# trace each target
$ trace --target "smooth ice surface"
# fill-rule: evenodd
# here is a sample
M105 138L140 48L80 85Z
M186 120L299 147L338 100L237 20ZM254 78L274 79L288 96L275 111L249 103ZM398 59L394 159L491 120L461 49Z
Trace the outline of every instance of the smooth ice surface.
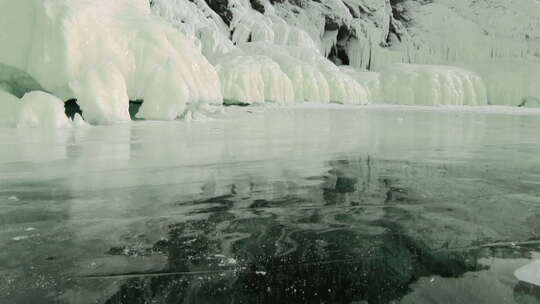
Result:
M230 303L231 299L251 304L262 298L271 303L316 301L416 303L500 303L538 303L538 288L514 278L514 271L540 257L540 201L539 110L502 107L414 107L321 105L280 108L225 108L223 113L203 122L137 122L107 126L45 130L41 129L0 129L0 303L64 302L103 303L134 298L157 302L166 297L195 302Z
M540 260L537 260L520 268L516 270L515 275L519 280L532 284L539 286L540 286Z

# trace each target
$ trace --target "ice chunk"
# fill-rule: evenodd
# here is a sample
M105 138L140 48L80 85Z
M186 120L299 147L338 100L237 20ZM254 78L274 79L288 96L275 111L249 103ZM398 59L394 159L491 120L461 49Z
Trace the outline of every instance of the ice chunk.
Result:
M540 286L540 260L537 260L524 266L518 269L514 272L514 275L521 281Z
M35 91L25 94L23 97L20 104L17 119L17 127L30 127L53 128L63 128L71 126L71 122L65 114L64 109L64 103L56 97L47 93L39 91Z
M79 79L71 82L70 86L77 98L77 101L82 111L86 121L93 124L109 124L115 122L126 121L130 121L129 108L129 99L124 78L118 70L113 64L108 63L104 65L90 69Z

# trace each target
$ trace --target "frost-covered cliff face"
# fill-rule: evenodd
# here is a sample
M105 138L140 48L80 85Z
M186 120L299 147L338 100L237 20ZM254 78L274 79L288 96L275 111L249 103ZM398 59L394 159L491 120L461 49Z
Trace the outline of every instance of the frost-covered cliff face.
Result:
M264 55L260 62L276 61L285 75L275 71L274 75L288 85L287 77L305 79L292 85L294 93L289 99L298 100L337 101L347 103L366 103L365 98L359 101L344 94L336 100L328 98L335 86L328 81L330 66L324 57L338 66L349 66L346 73L367 89L368 102L411 103L387 98L391 95L368 91L373 84L383 91L396 91L399 81L385 86L390 75L370 74L364 71L388 73L387 66L398 63L458 66L472 72L464 80L478 91L487 90L487 94L477 94L487 100L478 99L469 104L495 104L518 105L539 99L540 61L540 3L535 0L480 0L476 1L462 0L261 0L213 0L188 2L180 0L152 0L152 7L154 12L200 43L203 54L219 67L225 97L246 102L253 102L276 99L259 89L251 94L245 87L256 87L250 81L269 73L249 63L258 60L247 56ZM432 84L420 80L428 75L417 73L418 69L404 67L399 75L405 83L414 82L420 91L412 93L416 96L432 96L428 99L414 99L415 104L445 104L445 101L431 99L436 95L443 95L440 90L435 95L422 92L422 87L428 91L436 89ZM330 93L326 95L326 89L306 99L298 85L304 83L318 83L317 88L329 88ZM305 77L314 73L311 69L294 73L285 71L291 66L305 65L318 68L315 75L323 77ZM444 77L437 79L444 69L440 66L431 77L438 81L455 78L455 70L447 70ZM231 64L231 57L242 58L243 65ZM453 90L457 85L441 83L444 89ZM342 79L344 74L334 71L332 75ZM261 80L259 87L274 86ZM462 104L461 101L452 100L450 104ZM287 56L298 60L283 60ZM238 74L244 75L245 79L239 79ZM423 72L435 70L427 67ZM483 79L478 82L476 73Z
M149 119L173 119L206 109L208 104L235 103L275 103L283 105L300 102L359 104L384 103L433 105L483 105L487 104L532 105L540 100L540 3L535 0L203 0L94 0L36 0L20 1L0 0L0 27L15 29L0 36L0 103L10 103L32 90L43 90L65 100L75 98L81 107L85 121L101 124L129 120L129 100L144 100L138 117Z

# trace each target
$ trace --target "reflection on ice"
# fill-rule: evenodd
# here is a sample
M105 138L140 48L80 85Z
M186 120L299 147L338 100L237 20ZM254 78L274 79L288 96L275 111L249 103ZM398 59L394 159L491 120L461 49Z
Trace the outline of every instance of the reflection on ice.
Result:
M0 251L0 303L30 302L129 303L163 302L168 303L301 303L319 300L329 303L412 303L449 302L459 293L463 303L491 303L502 296L510 303L532 303L539 299L537 290L513 277L514 270L530 262L539 252L540 216L538 189L540 174L537 136L540 126L536 116L452 111L446 112L373 108L344 110L330 108L324 109L230 109L212 121L188 123L137 122L113 126L50 131L1 129L0 188L0 245L8 250ZM488 296L474 290L492 290ZM37 235L29 238L13 240L24 235Z

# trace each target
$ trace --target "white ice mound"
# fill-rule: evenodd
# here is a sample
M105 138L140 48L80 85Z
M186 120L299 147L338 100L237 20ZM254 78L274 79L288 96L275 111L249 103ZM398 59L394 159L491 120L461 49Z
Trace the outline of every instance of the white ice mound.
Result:
M65 114L63 101L52 95L41 91L35 91L25 94L21 100L14 96L0 90L0 106L2 110L0 113L0 127L38 128L63 128L72 126L72 123Z
M294 92L294 98L295 102L302 102L304 101L322 103L327 103L332 102L346 104L366 104L369 102L367 89L324 57L315 49L292 46L276 45L265 42L258 42L256 43L245 43L240 45L240 49L247 54L269 58L276 62L284 73L288 76L292 83Z
M17 127L46 128L63 128L71 126L71 122L65 114L63 101L53 95L39 91L34 91L26 94L22 97L18 116Z
M231 54L222 58L216 68L220 76L222 87L223 96L227 102L236 103L256 103L273 102L281 104L289 104L294 102L295 97L292 80L281 69L279 65L274 61L264 56L255 56Z
M98 124L111 123L121 121L130 121L129 108L129 99L125 82L124 77L113 64L109 64L96 67L87 71L81 78L70 83L70 87L78 98L78 103L83 111L85 119L90 123Z
M130 99L144 99L140 115L146 118L145 113L154 119L173 119L182 114L188 103L221 103L222 99L218 75L191 40L165 22L151 14L148 1L138 0L92 0L30 0L22 1L0 0L0 28L10 29L0 36L0 63L27 72L46 90L64 99L75 97L80 100L84 118L96 123L109 123L128 119L126 96ZM177 87L181 87L183 92L179 95Z
M514 275L521 281L540 286L540 260L537 260L524 266L518 269L514 272Z
M386 67L380 72L382 102L386 103L410 105L487 105L487 98L485 85L480 77L475 73L461 68L448 66L401 64L395 64Z
M366 88L368 95L368 100L373 103L376 103L381 101L382 86L379 72L375 72L356 69L349 66L340 66L340 70L347 75L355 80L365 88Z

